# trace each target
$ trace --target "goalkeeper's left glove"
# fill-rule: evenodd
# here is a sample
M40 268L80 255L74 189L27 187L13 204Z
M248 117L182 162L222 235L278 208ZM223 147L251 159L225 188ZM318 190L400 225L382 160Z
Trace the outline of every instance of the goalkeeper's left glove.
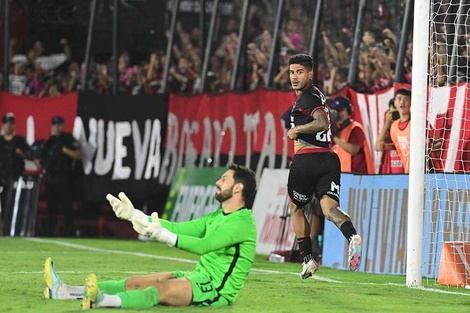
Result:
M132 217L132 222L134 230L138 233L148 238L156 240L167 244L171 246L175 246L177 241L177 235L166 229L162 227L158 217L158 213L154 212L147 220L136 217Z
M118 196L119 199L110 194L107 194L106 198L109 202L113 210L118 218L125 220L131 221L132 218L135 217L142 219L147 219L150 217L141 211L142 210L135 209L130 199L126 196L124 192L120 192Z

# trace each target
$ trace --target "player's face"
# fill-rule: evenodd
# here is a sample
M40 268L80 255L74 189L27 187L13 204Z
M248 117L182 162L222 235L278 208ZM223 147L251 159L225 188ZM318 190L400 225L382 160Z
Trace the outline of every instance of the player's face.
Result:
M400 113L401 114L408 114L410 113L411 101L411 97L410 97L406 95L398 94L395 98L395 106Z
M227 170L216 183L217 188L215 196L216 200L217 200L221 203L231 198L233 194L233 188L235 183L233 177L233 170Z
M308 71L303 65L297 64L291 64L289 67L289 74L292 87L294 91L301 91L311 84L313 77L313 70Z

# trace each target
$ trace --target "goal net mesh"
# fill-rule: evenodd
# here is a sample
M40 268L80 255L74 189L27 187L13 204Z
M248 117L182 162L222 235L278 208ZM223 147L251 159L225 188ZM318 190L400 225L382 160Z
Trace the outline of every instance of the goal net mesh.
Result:
M424 227L423 246L423 276L428 278L422 282L428 285L437 284L463 287L470 284L470 181L468 176L470 171L470 102L469 98L470 30L470 2L462 0L431 0L429 31L430 36L429 49L427 118L427 141L425 187Z

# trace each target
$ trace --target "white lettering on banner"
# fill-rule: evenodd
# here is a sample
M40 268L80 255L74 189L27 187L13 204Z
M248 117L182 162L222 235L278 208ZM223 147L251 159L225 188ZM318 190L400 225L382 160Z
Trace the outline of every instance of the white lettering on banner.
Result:
M203 119L204 129L204 133L202 149L200 157L199 167L203 167L205 162L210 163L212 162L211 154L212 150L211 148L212 146L212 138L211 123L210 119L207 117Z
M282 157L281 164L280 168L283 169L288 168L289 164L288 166L288 141L291 139L288 139L287 135L287 131L285 131L282 136L283 145L282 152ZM285 127L284 122L285 121L280 120L281 128L282 129L284 130Z
M97 144L97 153L96 153L94 170L96 174L100 176L105 175L112 169L113 165L114 153L115 133L114 122L109 120L106 134L106 141L107 145L105 150L105 141L104 137L105 131L104 123L103 119L98 121ZM103 156L106 149L106 157Z
M215 140L214 147L214 151L213 166L215 167L219 167L220 165L220 154L222 139L222 132L221 125L219 121L215 121L213 122L214 132L214 142Z
M470 276L470 266L467 261L466 255L464 249L464 245L462 244L453 244L452 247L453 248L456 250L461 260L465 267L467 276Z
M237 134L236 129L236 124L235 120L231 115L224 120L223 131L224 135L226 134L227 130L230 130L230 148L228 154L228 164L233 163L235 154Z
M168 122L165 152L163 158L162 167L159 178L160 183L168 185L172 182L174 176L180 167L195 167L198 154L198 152L202 153L199 167L204 167L204 162L212 158L212 166L216 167L220 166L220 154L223 141L226 134L230 131L230 140L229 157L228 162L233 162L235 156L236 140L237 136L235 119L231 116L224 118L223 126L219 120L212 121L209 117L203 120L204 127L202 151L197 151L192 140L192 134L199 134L199 122L195 121L183 120L181 132L179 125L179 118L174 114L168 113ZM212 153L212 147L214 147L214 151ZM179 142L179 149L177 147Z
M199 132L199 121L184 119L180 128L180 121L174 113L168 113L168 124L166 138L166 145L159 179L160 183L168 185L172 182L173 178L180 167L193 167L197 166L202 167L210 163L211 167L220 167L220 158L222 145L226 135L230 132L229 140L230 145L228 153L228 163L233 162L236 153L237 139L240 135L237 136L237 125L234 116L229 116L224 119L223 124L218 120L212 120L208 117L204 118L203 123L202 146L201 151L197 151L192 140L192 135ZM275 163L277 139L276 128L279 119L275 118L271 112L264 114L265 128L262 149L256 172L258 179L264 167L265 159L268 159L268 168L274 168ZM258 140L257 133L259 127L260 115L258 111L252 114L248 114L244 115L243 124L243 130L247 138L246 157L246 166L250 166L249 161L252 155L252 152ZM284 156L283 157L285 168L287 165L287 142L285 142ZM195 164L199 153L200 159L199 164ZM281 120L279 125L283 125ZM211 158L212 162L208 162Z
M243 130L246 134L246 157L245 166L251 169L251 160L252 148L257 142L257 129L259 125L260 119L260 115L258 111L253 114L244 114L244 121Z
M174 209L170 220L174 222L183 221L188 221L199 217L218 209L219 205L218 201L214 197L216 190L216 186L211 185L209 186L201 186L193 185L191 186L183 185L179 190L174 206Z
M197 151L194 145L191 137L193 133L199 133L199 122L193 121L184 120L180 139L180 146L178 151L180 154L178 158L178 169L183 165L183 159L180 155L184 153L185 157L184 162L184 167L195 167L195 162L197 158Z
M272 113L268 112L264 117L266 126L263 140L263 144L259 161L257 165L256 175L258 182L261 175L261 173L264 167L265 159L268 158L268 167L273 169L275 164L276 146L276 126L275 119Z
M114 168L112 178L114 180L127 179L130 177L131 169L127 166L123 166L123 159L127 157L127 148L123 142L124 138L130 136L132 132L130 123L126 121L122 122L116 122L115 152L115 157Z
M150 130L151 124L150 120L146 120L145 125L144 136L143 141L140 135L139 126L137 122L135 121L132 122L132 131L134 146L134 152L136 164L134 175L135 180L141 180L143 172L145 163L145 159L147 155L148 151L150 135Z
M109 121L106 128L103 120L98 121L94 118L89 118L89 134L87 140L85 129L81 117L76 117L73 130L73 136L80 142L84 156L83 161L84 173L89 176L93 170L96 175L101 176L108 174L112 171L112 180L119 180L129 179L133 171L135 179L141 179L143 174L144 179L157 178L160 170L161 127L161 123L159 119L145 121L144 133L142 137L140 131L137 121L121 121L117 122ZM124 161L129 153L133 153L135 157L135 164L128 166L124 166ZM124 138L130 137L132 134L133 146L134 151L128 151L129 147L124 144ZM106 132L106 141L104 137Z
M74 120L73 136L80 142L83 156L82 165L83 163L84 171L85 175L89 175L93 169L93 158L97 148L97 124L96 119L90 117L89 124L89 138L87 141L85 130L82 119L78 116Z
M166 145L163 158L163 162L159 179L159 184L170 185L175 175L178 168L179 168L177 159L179 158L176 146L178 141L179 129L179 122L178 117L174 114L169 112L167 122Z
M230 117L225 118L223 126L221 126L220 121L217 120L212 123L209 117L203 119L204 128L202 148L202 151L200 151L200 158L199 167L203 167L207 163L212 163L211 166L218 167L220 163L220 152L223 140L224 137L228 129L230 132L230 140L229 159L228 163L233 162L235 154L236 140L237 135L236 132L236 123L233 117L229 116ZM215 140L215 148L214 159L212 159L212 152L213 140ZM213 123L214 134L212 134L212 125Z
M161 158L160 151L162 138L161 140L161 123L159 119L154 120L151 134L152 134L150 142L150 150L148 154L147 166L144 177L146 179L150 179L152 176L152 169L153 171L153 178L157 178L160 173L160 164ZM141 179L139 178L136 175L136 179ZM134 144L135 146L135 141ZM137 163L137 158L136 161Z

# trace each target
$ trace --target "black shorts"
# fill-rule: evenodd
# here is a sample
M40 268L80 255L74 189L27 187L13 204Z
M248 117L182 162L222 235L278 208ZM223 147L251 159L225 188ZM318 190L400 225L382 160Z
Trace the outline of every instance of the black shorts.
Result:
M315 153L296 154L293 158L290 168L288 180L288 193L291 201L296 205L300 207L305 207L311 200L314 194L320 200L325 194L339 203L340 182L341 170L340 161L336 153L332 152L313 152Z

